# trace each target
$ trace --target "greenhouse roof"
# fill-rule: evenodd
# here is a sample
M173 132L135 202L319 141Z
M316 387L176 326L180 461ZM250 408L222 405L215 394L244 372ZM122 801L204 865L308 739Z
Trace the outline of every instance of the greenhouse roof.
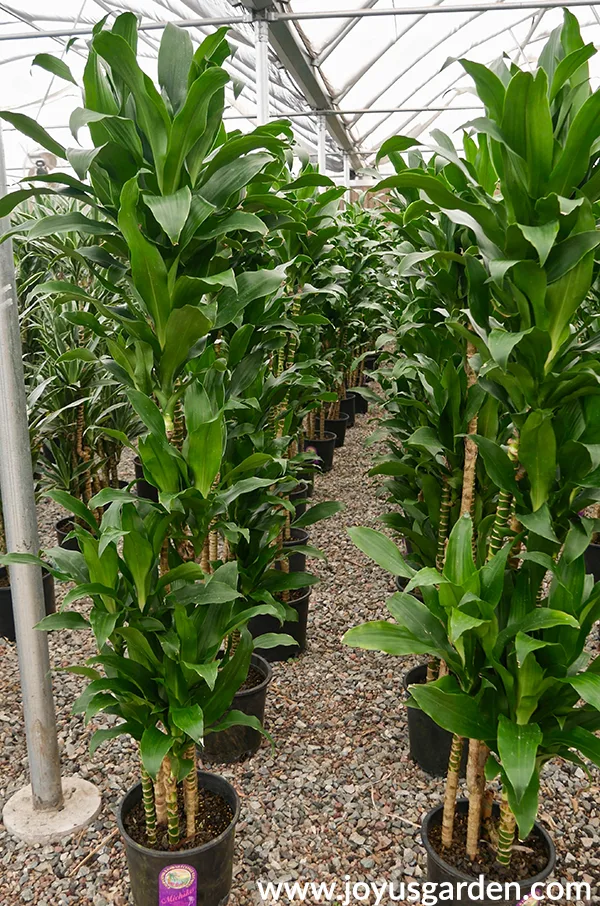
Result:
M152 75L161 35L161 22L174 21L189 28L195 42L225 22L231 23L230 41L236 52L228 65L232 78L227 115L233 128L250 129L255 123L257 100L255 37L259 28L257 17L267 18L269 35L270 117L292 116L298 140L316 154L319 132L327 128L327 167L341 173L344 151L355 170L372 165L375 153L385 139L398 133L426 138L432 129L440 129L460 141L460 127L479 115L480 107L472 92L470 80L457 61L464 56L489 65L503 54L523 67L533 66L548 35L562 20L559 3L466 0L429 0L428 5L417 5L409 0L60 0L55 5L43 0L16 0L16 7L0 1L0 59L5 108L21 111L39 120L61 143L72 144L68 127L69 113L79 102L79 89L30 64L37 53L51 53L66 58L76 78L81 76L90 27L103 18L129 9L140 17L142 54ZM9 127L3 129L9 175L12 182L30 171L39 148ZM580 20L584 41L600 43L600 2L567 4ZM591 60L592 78L600 79L600 59Z

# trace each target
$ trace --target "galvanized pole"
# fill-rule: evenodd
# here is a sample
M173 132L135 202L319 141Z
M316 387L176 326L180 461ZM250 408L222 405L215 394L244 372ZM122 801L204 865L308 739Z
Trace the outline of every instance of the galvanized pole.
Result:
M351 201L351 186L350 188L351 177L350 158L348 154L344 152L343 159L343 174L344 184L347 190L344 197L346 205L349 205Z
M32 466L17 303L12 242L8 240L0 246L0 425L0 488L7 546L9 552L38 554L39 546ZM41 567L29 564L15 564L10 567L10 579L18 653L33 804L35 809L59 809L63 801L55 714L52 690L47 635L33 628L45 615ZM7 188L2 134L0 129L0 198L6 194ZM8 228L8 219L0 220L0 233L4 234Z
M257 125L263 125L269 122L269 59L268 55L269 47L269 28L268 21L262 16L258 16L254 19L255 39L257 107Z
M325 116L321 114L317 116L318 138L318 169L321 174L326 175L327 170L326 149L326 137L327 133Z

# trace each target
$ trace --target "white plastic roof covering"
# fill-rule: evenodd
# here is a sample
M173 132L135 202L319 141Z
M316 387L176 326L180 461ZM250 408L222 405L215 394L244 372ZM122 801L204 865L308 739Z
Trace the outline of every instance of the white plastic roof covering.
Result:
M550 31L562 21L560 8L453 12L357 18L305 19L289 24L300 48L310 59L315 75L336 109L360 159L368 167L381 143L392 134L410 134L426 138L430 130L438 127L460 141L460 126L480 114L469 80L455 59L465 56L488 64L503 54L526 68L534 63ZM65 57L76 77L82 74L86 37L78 37L67 50L68 37L36 37L36 33L89 27L105 16L132 9L144 23L251 15L237 0L58 0L16 0L16 8L0 0L0 106L34 116L63 143L72 144L67 125L70 112L80 101L78 89L31 65L34 54L46 52ZM233 77L245 85L237 100L231 91L228 113L232 127L251 128L256 105L254 27L252 22L233 24L229 38L237 53L228 66ZM293 78L271 53L271 116L308 111L307 117L293 120L298 139L314 151L316 144L317 121ZM288 13L415 8L415 0L275 0L275 10ZM30 169L36 147L9 127L3 129L9 175L14 181ZM600 4L587 4L573 9L580 22L585 40L600 43ZM147 71L155 75L155 62L161 31L141 32L141 49ZM328 164L341 170L341 153L330 137ZM192 27L192 40L198 41L214 27ZM427 5L451 9L456 0L429 0ZM591 60L592 76L600 79L600 55ZM461 1L460 7L481 6L481 0ZM496 0L498 7L511 0Z

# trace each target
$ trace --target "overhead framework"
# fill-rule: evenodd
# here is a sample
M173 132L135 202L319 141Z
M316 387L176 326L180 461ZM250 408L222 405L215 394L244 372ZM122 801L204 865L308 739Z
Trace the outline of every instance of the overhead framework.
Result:
M433 0L422 6L408 0L189 0L66 0L50 8L46 0L12 0L22 7L18 9L0 0L0 66L6 106L34 115L65 144L72 144L66 123L78 91L43 72L30 73L31 58L40 51L66 56L77 78L81 74L86 42L98 20L128 9L139 15L141 50L149 71L153 71L162 30L168 21L189 29L196 42L221 25L230 25L229 37L236 54L227 64L233 80L226 117L245 130L274 117L292 117L298 140L340 177L349 165L356 171L372 164L376 151L389 135L406 133L426 140L436 127L461 141L461 126L478 114L469 79L458 61L465 57L489 64L504 54L524 68L534 65L546 38L560 23L565 5L578 16L585 41L600 42L600 0L545 0L497 0L493 2ZM9 172L22 175L33 147L24 145L18 135L7 130L6 141ZM600 66L591 59L591 78L600 79Z

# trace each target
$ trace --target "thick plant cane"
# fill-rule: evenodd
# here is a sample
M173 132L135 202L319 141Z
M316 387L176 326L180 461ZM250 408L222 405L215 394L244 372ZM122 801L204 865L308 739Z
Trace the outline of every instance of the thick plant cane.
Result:
M442 824L442 844L444 848L452 847L456 807L456 802L464 741L461 736L453 735L446 784Z
M477 433L478 418L476 414L469 422L467 435L464 442L465 452L463 475L463 485L461 501L460 515L472 515L475 501L475 488L478 448L471 436ZM469 358L476 354L476 349L469 340L467 346L467 358L465 366L467 374L467 385L469 389L476 383L476 376L469 363Z
M164 759L154 783L154 797L156 821L159 826L167 826L167 821L166 788L165 783L165 771L166 769Z
M512 512L513 502L513 496L511 492L504 490L499 490L495 519L490 536L487 558L488 562L497 553L501 550L507 533L509 529ZM508 455L516 468L518 460L518 438L512 437L507 445Z
M146 831L148 843L151 846L156 844L157 840L157 833L156 835L157 823L153 782L145 768L142 766L141 771L143 804L144 808Z
M446 545L448 538L451 507L452 502L451 497L452 494L448 478L444 478L441 497L439 522L437 540L436 566L440 573L443 569L445 559Z
M196 767L196 750L195 743L192 742L188 747L185 754L186 759L193 761L193 767L191 771L184 780L184 802L186 818L186 838L193 839L196 832L196 816L198 808L198 777Z
M508 803L506 792L503 790L500 811L500 821L498 830L499 834L497 857L497 862L506 868L510 865L512 854L512 848L514 841L516 825L516 820Z
M467 765L467 783L469 795L469 803L466 850L469 858L473 860L477 857L479 850L479 843L483 813L485 792L485 776L484 771L489 751L486 745L478 740L469 739L469 755Z
M172 771L171 762L169 756L166 756L164 763L164 775L166 798L168 841L171 847L177 846L180 841L180 836L179 815L177 786L176 779Z

